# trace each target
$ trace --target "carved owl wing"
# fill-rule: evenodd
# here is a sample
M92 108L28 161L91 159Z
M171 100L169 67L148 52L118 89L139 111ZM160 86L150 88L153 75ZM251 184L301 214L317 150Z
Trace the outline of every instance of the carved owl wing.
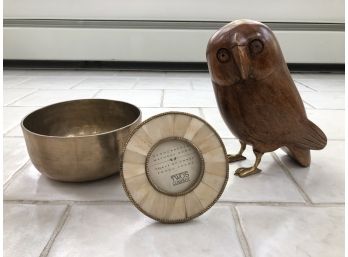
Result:
M284 80L284 73L281 78L277 76L257 85L247 94L241 94L241 112L247 127L252 131L251 136L259 141L266 143L280 143L284 145L293 145L301 148L310 149L322 149L326 144L327 139L324 133L313 123L307 118L304 106L299 93L295 85L290 76Z

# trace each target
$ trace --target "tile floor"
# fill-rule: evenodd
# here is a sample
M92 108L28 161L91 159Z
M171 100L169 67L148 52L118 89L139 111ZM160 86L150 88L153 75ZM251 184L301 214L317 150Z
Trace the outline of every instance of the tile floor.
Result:
M303 98L309 117L323 129L329 139L327 147L321 151L312 151L312 165L308 168L299 168L280 150L265 155L260 166L264 171L254 176L242 179L231 174L238 166L250 164L254 158L249 147L246 153L248 160L230 165L231 175L222 197L216 205L202 216L185 224L165 225L153 221L140 213L128 200L121 186L120 178L116 176L90 183L74 184L55 182L41 175L32 165L27 154L19 123L25 115L40 107L59 101L83 98L105 98L129 101L141 107L145 119L153 115L170 110L184 111L203 117L218 131L230 153L238 150L238 142L228 130L218 112L208 73L200 72L147 72L24 70L4 70L4 253L6 257L39 256L103 256L192 256L291 257L295 256L336 257L344 256L344 139L344 75L330 74L292 74Z

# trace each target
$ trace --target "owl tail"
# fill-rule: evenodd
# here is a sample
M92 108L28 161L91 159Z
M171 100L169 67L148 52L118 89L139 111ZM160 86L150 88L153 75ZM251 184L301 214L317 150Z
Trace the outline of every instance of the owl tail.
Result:
M308 167L310 165L311 159L310 151L309 149L305 149L292 146L290 148L289 146L287 147L282 148L287 154L299 164L304 167Z
M283 149L285 152L302 166L306 167L309 166L311 161L310 150L318 150L322 149L326 146L327 142L326 136L319 127L314 124L314 123L307 119L304 123L302 128L296 134L296 138L292 144L285 147Z
M306 149L318 150L322 149L326 146L327 142L327 140L326 136L321 129L312 122L311 121L307 119L304 123L302 129L299 131L297 139L294 143L296 143L294 145L299 148Z

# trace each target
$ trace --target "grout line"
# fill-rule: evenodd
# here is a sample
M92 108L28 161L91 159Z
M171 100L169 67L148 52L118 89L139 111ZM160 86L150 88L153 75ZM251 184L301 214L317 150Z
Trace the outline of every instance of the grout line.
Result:
M88 77L84 77L86 78L83 78L80 80L75 84L73 82L72 86L67 90L74 89L78 86L83 82L88 79Z
M314 203L310 205L304 202L246 202L220 201L216 203L219 206L229 206L233 205L250 206L254 206L283 207L340 207L345 206L345 202L339 203Z
M66 222L68 217L70 213L71 207L72 206L68 205L65 210L57 225L50 238L40 255L40 257L44 257L48 256L50 250L56 238L61 231Z
M112 205L110 204L117 205L134 206L132 202L129 200L115 200L110 202L106 201L96 201L92 202L78 201L72 203L75 205Z
M88 200L84 201L80 200L81 201L75 200L6 200L5 198L4 203L9 204L26 204L49 205L72 205L70 206L77 205L128 205L132 206L133 204L128 200ZM304 202L245 202L223 201L220 200L214 205L219 206L228 206L239 205L258 206L262 206L285 207L340 207L345 206L345 203L313 203L311 206Z
M222 140L235 140L233 141L238 140L239 143L239 139L235 137L221 137ZM231 134L232 136L232 133ZM248 145L247 144L247 146L248 146Z
M221 200L218 203L223 206L223 205L227 205L228 206L232 204L233 205L243 205L262 206L287 206L307 206L309 205L304 202L267 202L263 201L257 202L243 202L231 201L225 200L227 201Z
M77 205L134 205L128 200L100 200L92 201L94 200L88 201L89 200L84 201L70 200L4 200L4 203L9 204L26 204L47 205L68 205L72 206Z
M133 85L130 90L136 90L136 87L139 83L140 79L138 78L137 77Z
M4 88L7 89L25 89L21 87L17 88L17 86L19 86L25 83L26 82L27 82L32 79L36 77L26 77L28 78L23 81L17 84L13 85L8 88Z
M96 93L91 96L91 98L95 98L103 89L98 89Z
M316 107L306 101L301 97L301 98L303 102L304 103L311 107L311 108L316 109L318 109Z
M7 136L7 134L8 134L13 130L19 125L20 127L20 124L17 124L13 127L12 127L5 132L3 133L3 137L10 137L12 136Z
M314 107L308 105L307 103L303 102L304 107L306 112L312 110L316 110L312 108Z
M304 199L307 204L312 205L313 205L312 201L311 200L304 190L301 187L298 183L293 177L289 169L279 158L273 151L271 154L271 155L273 158L280 166L284 172L286 176L290 179L298 190L301 195Z
M318 90L314 89L309 86L308 86L302 82L297 80L296 78L294 81L307 88L313 90L313 93L314 92L318 92ZM312 91L308 91L311 92L312 92Z
M11 107L12 104L16 103L16 102L21 100L26 97L31 95L39 91L38 89L33 89L33 91L19 98L18 98L15 100L5 105L4 107Z
M193 83L193 79L191 79L189 80L190 84L191 90L195 90L194 87Z
M9 108L19 108L28 107L32 107L30 106L25 106L27 105L21 106L16 106L18 105L14 106L2 106L7 108L11 107ZM44 107L42 104L41 106L37 106L40 107ZM34 107L36 107L35 105Z
M6 105L2 107L6 107L9 108L7 107L16 108L28 107L32 107L43 108L47 106L48 105L13 105L9 106ZM58 103L60 102L54 102L56 103L51 103L53 104ZM66 101L68 101L67 99ZM34 111L36 111L35 109Z
M15 179L24 169L25 168L30 165L30 159L28 159L25 163L18 168L8 179L3 185L3 192L5 192L10 185Z
M25 204L34 205L32 204L39 205L74 205L74 203L73 201L63 200L52 200L48 201L36 200L3 200L3 203L8 204L20 204L27 205Z
M160 107L163 108L164 107L163 102L164 104L164 95L165 91L163 88L161 91L161 100Z
M230 209L232 213L233 218L235 223L236 233L238 237L241 247L245 257L252 257L250 247L242 227L238 212L235 206L232 206Z
M322 111L345 111L345 108L334 108L336 109L332 108L333 109L325 108L315 108L315 110Z
M201 107L197 108L199 109L199 113L202 118L205 119L206 119L205 114L204 116L203 108Z

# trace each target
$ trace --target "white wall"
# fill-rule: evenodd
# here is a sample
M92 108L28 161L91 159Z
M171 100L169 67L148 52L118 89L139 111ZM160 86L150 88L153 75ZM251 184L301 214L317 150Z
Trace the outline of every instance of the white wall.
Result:
M308 0L304 1L296 0L285 0L281 1L267 0L262 1L224 0L215 1L207 0L178 0L174 1L164 0L59 0L4 0L4 19L30 19L119 20L213 21L228 21L240 18L250 18L264 22L337 23L344 23L344 0ZM203 29L168 29L92 28L75 28L34 26L30 27L22 26L4 27L4 59L59 60L101 60L203 62L205 61L205 48L209 38L215 30ZM275 31L288 63L344 63L344 31L285 31Z
M4 0L4 19L16 18L37 19L98 19L121 20L195 20L212 21L216 20L225 21L230 21L241 18L249 18L266 22L317 22L340 23L344 22L344 0L250 0L151 0Z

